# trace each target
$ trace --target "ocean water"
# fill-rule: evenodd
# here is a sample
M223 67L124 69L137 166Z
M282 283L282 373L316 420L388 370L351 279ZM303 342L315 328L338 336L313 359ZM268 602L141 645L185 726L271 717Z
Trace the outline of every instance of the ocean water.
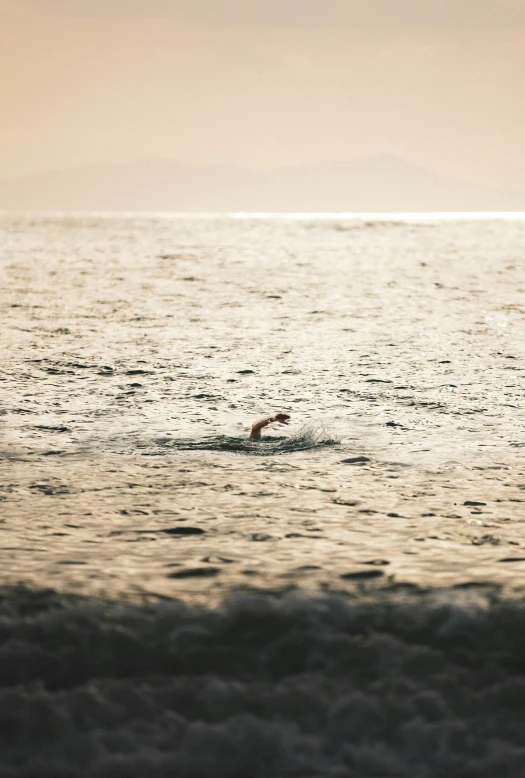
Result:
M0 711L0 778L15 776L291 776L521 778L525 632L522 600L525 581L525 217L339 215L249 216L4 214L1 218L0 511ZM252 421L278 411L291 414L291 425L267 427L260 442L247 440Z
M343 598L340 594L307 597L291 593L280 599L251 594L237 595L218 609L202 609L179 601L133 605L41 592L12 591L0 597L0 775L4 778L223 778L444 778L522 778L525 753L522 728L525 717L525 609L523 603L493 599L489 605L465 601L453 603L424 592L401 598L388 593Z
M521 588L525 571L524 381L525 377L525 220L422 217L228 217L9 215L2 219L1 511L2 579L97 594L149 593L217 601L235 588L344 588L353 574L442 586L477 580ZM252 421L279 410L291 414L291 425L268 427L260 444L247 441Z

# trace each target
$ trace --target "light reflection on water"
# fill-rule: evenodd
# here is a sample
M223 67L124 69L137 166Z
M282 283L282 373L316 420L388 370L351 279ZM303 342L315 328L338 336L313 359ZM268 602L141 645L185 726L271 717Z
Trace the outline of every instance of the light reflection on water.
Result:
M525 246L525 214L404 214L178 215L3 215L3 236L2 437L3 580L27 580L81 590L150 591L201 598L220 596L237 586L279 587L284 581L314 589L346 586L344 575L366 571L369 560L384 559L383 578L443 584L483 578L517 586L523 569L523 417ZM271 430L260 444L248 440L250 425L257 417L279 411L292 414L288 437ZM219 571L213 578L168 578L172 565L200 569L210 564ZM203 530L193 535L167 532L182 526Z

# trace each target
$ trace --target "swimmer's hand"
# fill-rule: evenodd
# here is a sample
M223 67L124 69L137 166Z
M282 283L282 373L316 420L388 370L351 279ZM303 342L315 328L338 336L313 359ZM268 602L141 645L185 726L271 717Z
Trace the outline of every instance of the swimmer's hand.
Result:
M291 417L287 414L279 413L274 416L263 419L254 423L251 430L250 439L254 439L257 440L261 438L261 430L265 427L272 423L277 422L282 424L287 425Z

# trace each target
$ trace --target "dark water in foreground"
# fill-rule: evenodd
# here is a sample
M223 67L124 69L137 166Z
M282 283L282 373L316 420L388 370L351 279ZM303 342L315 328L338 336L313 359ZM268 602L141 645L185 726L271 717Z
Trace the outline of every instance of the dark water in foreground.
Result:
M139 606L38 593L3 592L0 601L0 777L101 778L268 778L325 777L352 778L444 778L522 778L525 761L525 604L501 601L494 592L487 597L414 590L364 591L352 598L290 595L280 599L245 594L212 611L172 602Z

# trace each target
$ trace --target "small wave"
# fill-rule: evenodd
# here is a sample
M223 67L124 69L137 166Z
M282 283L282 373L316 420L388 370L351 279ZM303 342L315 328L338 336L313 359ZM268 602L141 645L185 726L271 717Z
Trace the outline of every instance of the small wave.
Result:
M0 775L11 778L49 777L208 778L327 776L350 778L416 776L420 778L523 778L523 723L525 683L522 672L525 604L491 596L470 599L450 590L438 597L421 589L401 596L387 592L356 593L354 597L288 595L280 598L260 595L241 595L214 609L198 608L178 601L134 605L16 588L0 592L2 627L2 661L0 665Z
M217 436L210 436L196 440L192 439L181 439L163 438L156 441L159 446L184 451L212 451L233 452L261 456L269 456L313 449L335 445L339 442L322 423L308 423L291 436L279 436L263 438L258 440L221 435Z

